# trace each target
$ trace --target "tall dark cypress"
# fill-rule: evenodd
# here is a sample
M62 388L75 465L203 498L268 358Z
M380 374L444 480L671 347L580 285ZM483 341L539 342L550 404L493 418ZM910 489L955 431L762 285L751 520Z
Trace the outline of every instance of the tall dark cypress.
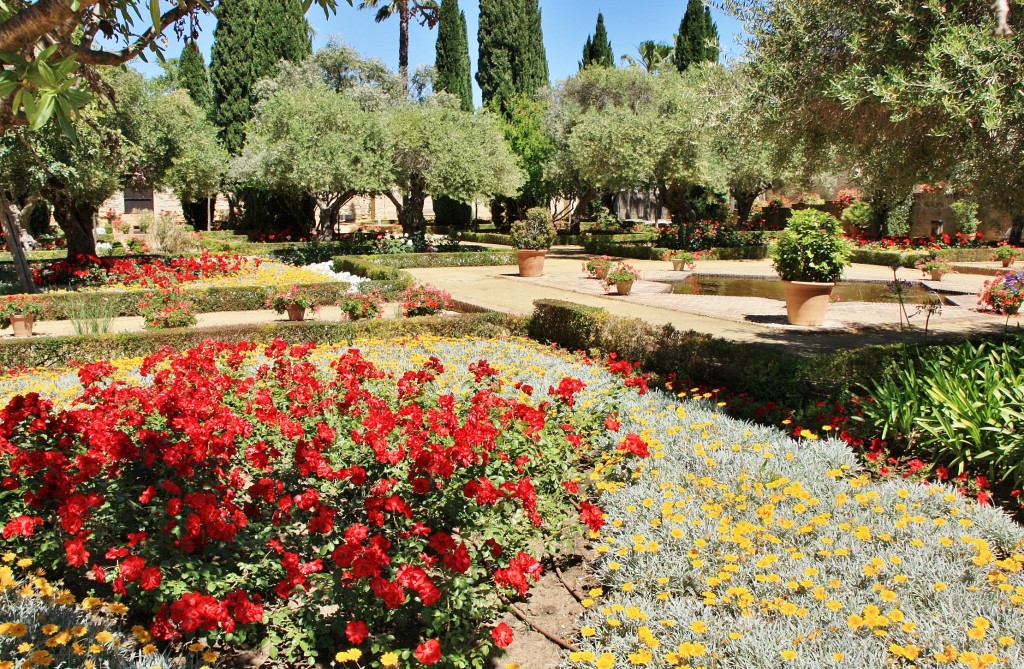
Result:
M190 41L183 50L179 60L178 71L178 81L180 86L186 89L194 102L208 114L212 106L212 96L208 71L203 57L194 41Z
M716 63L719 63L720 51L720 41L718 29L712 17L710 8L705 6L705 30L706 36L704 60Z
M438 33L436 47L436 72L434 86L436 90L445 91L459 98L463 111L473 111L473 100L471 65L469 51L466 17L459 7L458 0L442 0L439 13Z
M539 0L521 0L523 4L522 11L524 16L522 38L522 57L515 70L518 77L517 92L533 95L541 88L550 84L549 71L543 37L541 11L539 5Z
M608 37L602 13L599 13L594 35L588 37L583 50L583 56L579 66L581 70L589 66L614 67L615 62L613 49Z
M681 73L692 65L711 60L718 60L718 34L710 13L710 9L704 6L702 0L689 0L685 13L682 19L676 40L675 57L675 64Z
M222 140L231 155L239 155L245 142L245 124L250 120L255 99L254 84L260 79L274 75L281 60L299 62L312 53L311 28L306 20L302 0L222 0L216 7L217 26L214 33L214 44L210 69L214 105L211 114L211 120L220 127ZM293 194L278 194L255 189L246 189L235 194L245 203L245 215L239 226L250 230L293 231L299 235L312 227L315 204L306 197ZM232 202L232 223L239 224L235 217L236 210Z
M534 95L538 89L550 82L541 26L541 15L537 0L480 0L479 31L478 35L479 53L477 80L482 92L484 103L507 113L511 99L520 94Z
M310 25L305 20L302 0L223 0L217 6L215 13L218 21L214 34L214 44L210 69L214 105L212 119L221 129L221 136L228 150L236 156L244 144L244 125L252 116L252 106L255 101L253 86L258 79L274 75L278 61L283 59L298 62L312 53Z
M435 66L436 72L434 83L435 90L448 92L458 98L464 111L470 112L474 110L471 65L468 41L468 32L465 15L459 8L458 0L442 0L439 11ZM471 206L441 195L433 200L436 225L468 227L472 221L472 210Z

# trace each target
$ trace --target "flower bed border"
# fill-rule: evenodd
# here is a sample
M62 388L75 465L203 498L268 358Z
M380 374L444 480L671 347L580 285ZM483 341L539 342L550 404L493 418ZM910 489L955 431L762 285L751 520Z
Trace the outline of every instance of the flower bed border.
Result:
M409 338L423 336L462 337L526 336L526 318L489 312L451 317L425 317L352 322L326 321L280 322L266 324L242 324L233 326L197 327L169 330L158 330L100 335L83 335L22 339L0 338L0 368L13 369L18 367L67 366L73 361L86 362L138 357L150 354L167 345L178 351L191 348L208 339L230 343L249 341L266 345L278 337L292 344L306 343L329 344L360 338Z

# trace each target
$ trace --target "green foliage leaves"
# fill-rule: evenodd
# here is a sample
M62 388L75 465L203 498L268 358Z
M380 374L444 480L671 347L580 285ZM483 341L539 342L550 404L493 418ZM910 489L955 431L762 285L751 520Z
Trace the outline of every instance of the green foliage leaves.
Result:
M960 471L967 469L987 471L992 479L1007 481L1015 487L1024 486L1024 441L1020 428L1024 420L1024 376L1019 363L1024 350L1020 338L999 343L965 344L907 360L895 366L870 390L874 401L863 403L867 423L889 436L923 448L936 462L949 463Z
M481 89L484 103L505 112L510 101L519 94L533 95L550 81L541 28L541 17L538 0L483 0L480 4L479 28L478 37L479 49L478 70L475 78Z
M556 232L551 220L551 216L546 208L536 207L527 211L526 219L513 223L511 228L512 246L517 249L524 250L541 250L550 248L556 237Z
M841 227L838 220L830 214L813 209L806 209L794 212L786 228L779 236L772 254L774 267L783 280L829 283L840 278L845 267L849 265L851 253L850 245L841 237Z
M459 8L458 0L442 0L439 11L438 32L436 47L436 73L434 83L435 90L448 92L459 100L463 111L473 111L472 78L467 29L465 14Z
M692 66L708 61L717 63L719 56L719 39L718 32L710 13L710 8L705 6L703 0L689 0L676 39L674 62L680 72L684 72Z

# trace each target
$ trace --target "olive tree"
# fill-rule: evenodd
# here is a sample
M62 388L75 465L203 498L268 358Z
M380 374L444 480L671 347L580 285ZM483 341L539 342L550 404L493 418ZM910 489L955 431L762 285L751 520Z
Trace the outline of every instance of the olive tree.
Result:
M387 191L393 182L390 145L381 113L364 110L352 96L329 89L323 81L312 80L308 85L282 87L259 104L243 153L233 164L232 180L272 189L288 189L304 193L314 198L320 211L318 238L332 235L339 220L341 208L355 196L361 194L377 194Z
M552 93L550 127L557 150L551 169L553 181L560 184L564 195L587 202L596 195L624 190L643 189L653 192L659 203L669 211L673 223L680 225L694 222L691 195L695 186L718 190L725 189L725 173L721 162L715 159L713 137L721 103L719 90L707 82L720 71L720 66L698 64L683 73L669 72L653 75L638 68L616 69L590 68L565 81Z
M404 232L421 233L425 230L424 205L427 196L444 196L467 204L478 198L486 199L516 195L524 182L524 176L504 138L500 120L490 112L464 112L459 107L459 101L450 95L441 93L421 102L411 101L386 110L384 116L391 147L390 157L395 189L384 193L395 204Z
M860 179L865 192L887 208L904 199L914 183L942 181L956 188L971 188L977 198L1014 214L1018 236L1024 226L1024 100L1019 85L1024 78L1024 16L1006 3L994 14L988 1L960 0L908 3L897 0L856 0L827 4L811 0L731 0L727 3L745 20L753 66L768 110L777 118L777 126L826 158L837 159Z

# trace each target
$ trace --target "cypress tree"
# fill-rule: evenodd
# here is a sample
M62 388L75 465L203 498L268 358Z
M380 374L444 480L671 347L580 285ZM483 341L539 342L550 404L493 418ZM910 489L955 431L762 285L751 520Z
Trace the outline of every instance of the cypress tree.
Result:
M473 111L472 79L466 20L465 15L459 8L458 0L442 0L439 12L438 34L436 46L436 73L434 85L436 90L445 91L459 98L463 111Z
M221 0L215 11L218 22L214 32L214 44L210 69L214 105L212 119L221 129L222 138L231 155L238 155L244 143L244 125L251 117L255 98L253 86L258 79L273 76L281 59L299 62L312 53L310 27L305 18L301 0Z
M681 22L678 35L676 36L675 63L681 73L692 65L706 61L718 61L718 32L711 16L710 9L704 6L702 0L689 0L686 10Z
M523 4L522 10L524 17L522 39L522 60L517 64L515 72L518 76L517 92L534 96L538 90L550 83L549 72L543 37L541 11L539 5L539 0L522 0Z
M275 75L280 60L299 62L312 53L311 28L306 20L302 0L222 0L214 10L217 21L210 70L214 105L211 111L211 120L220 127L222 140L232 156L240 153L245 141L245 124L250 120L255 99L254 84L260 79ZM315 204L306 197L247 189L236 194L245 204L245 216L241 227L253 229L308 231L312 224Z
M583 50L583 56L580 66L581 70L588 66L613 67L615 62L613 49L608 37L602 13L598 12L597 23L594 35L588 37Z
M719 63L720 47L719 33L716 25L712 17L710 8L705 6L705 32L707 38L705 44L705 55L704 60L716 63Z
M465 15L460 9L457 0L442 0L439 10L438 30L435 67L436 71L434 86L436 90L448 92L458 98L464 111L470 112L474 109L472 89L472 78L468 39L468 32ZM434 199L435 222L440 225L468 228L472 221L472 206L441 196Z
M534 95L540 87L548 84L549 76L541 26L541 15L537 0L480 0L480 11L478 41L479 47L478 71L476 77L482 92L484 103L507 113L510 101L519 94Z
M179 59L178 74L179 85L187 90L193 101L208 114L212 106L212 96L207 68L203 57L194 41L188 41Z

